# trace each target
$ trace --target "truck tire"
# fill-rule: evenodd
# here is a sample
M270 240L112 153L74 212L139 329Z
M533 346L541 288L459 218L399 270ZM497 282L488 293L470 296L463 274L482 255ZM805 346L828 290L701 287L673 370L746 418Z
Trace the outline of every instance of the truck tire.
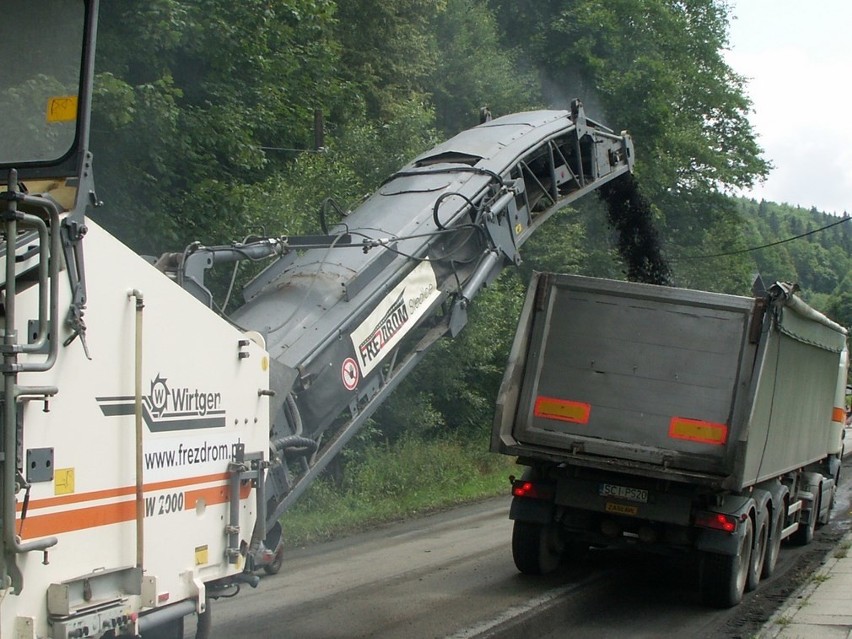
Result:
M264 572L268 575L277 575L283 563L284 553L283 541L276 550L272 563L263 566Z
M264 572L268 575L273 575L278 574L282 565L284 556L284 541L282 528L280 522L276 522L268 534L264 544L274 544L275 550L272 562L263 566Z
M774 574L775 569L780 552L782 539L781 537L784 526L786 505L786 501L778 507L777 512L773 514L773 525L769 532L769 538L767 547L766 556L763 566L762 577L767 578Z
M542 524L515 520L512 539L512 551L515 564L518 570L523 574L534 575L546 574L554 571L559 565L564 545L561 539L558 528L552 524Z
M738 553L734 556L707 552L703 554L701 564L700 587L702 600L705 604L720 608L729 608L738 604L742 599L751 563L751 557L753 542L753 530L752 521L750 517L744 521L745 530Z
M768 539L768 513L766 513L757 529L754 539L746 585L745 590L750 592L756 589L763 574L763 570L767 553Z

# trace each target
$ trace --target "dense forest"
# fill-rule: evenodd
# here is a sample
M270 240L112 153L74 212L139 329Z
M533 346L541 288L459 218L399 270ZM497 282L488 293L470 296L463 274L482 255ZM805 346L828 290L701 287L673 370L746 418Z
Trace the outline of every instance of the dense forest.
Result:
M102 2L92 139L99 196L105 203L95 218L136 250L151 254L180 249L194 240L217 245L253 235L281 235L319 231L317 210L330 197L345 211L407 161L440 140L478 123L480 109L487 106L494 116L534 108L564 108L579 96L591 118L632 134L636 145L636 174L653 216L675 285L749 295L755 276L799 282L807 299L846 325L852 324L852 229L844 220L810 209L733 197L731 193L754 184L772 170L751 129L746 82L724 63L730 8L721 0L270 0L152 0L146 3ZM454 432L484 438L526 280L532 268L623 279L624 273L602 203L589 199L549 221L548 231L529 241L521 268L505 275L474 305L472 322L458 340L440 345L375 418L385 439L413 430L423 436ZM326 126L318 141L314 124L319 112Z

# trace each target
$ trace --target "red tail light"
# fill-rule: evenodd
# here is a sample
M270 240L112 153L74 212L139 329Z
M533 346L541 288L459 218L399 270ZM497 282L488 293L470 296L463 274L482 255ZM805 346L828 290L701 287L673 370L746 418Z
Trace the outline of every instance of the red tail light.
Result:
M514 497L522 498L539 499L549 500L553 498L555 490L552 484L545 484L522 480L513 482L512 493Z
M724 531L732 534L737 528L737 520L734 516L720 513L710 512L703 512L697 514L695 518L695 525L701 527Z

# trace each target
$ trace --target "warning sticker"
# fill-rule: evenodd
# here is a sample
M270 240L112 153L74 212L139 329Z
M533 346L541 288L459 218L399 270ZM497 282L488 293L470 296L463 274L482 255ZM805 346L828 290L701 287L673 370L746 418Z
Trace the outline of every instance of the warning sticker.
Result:
M65 122L74 121L77 116L77 107L78 101L77 96L59 96L49 98L47 107L46 116L47 122L55 123L56 122Z
M359 380L359 371L357 363L353 358L348 358L344 360L341 369L341 376L344 387L348 390L351 391L355 389Z

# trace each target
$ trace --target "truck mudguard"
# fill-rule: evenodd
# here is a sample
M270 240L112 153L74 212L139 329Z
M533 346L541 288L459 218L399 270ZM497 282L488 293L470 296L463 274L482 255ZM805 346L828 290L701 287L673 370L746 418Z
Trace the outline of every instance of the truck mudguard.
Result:
M737 555L743 536L744 526L738 526L733 533L710 529L699 529L699 535L695 545L696 550L727 555ZM720 507L712 509L713 511L735 516L738 520L743 521L756 506L754 499L750 496L734 495L726 495Z

